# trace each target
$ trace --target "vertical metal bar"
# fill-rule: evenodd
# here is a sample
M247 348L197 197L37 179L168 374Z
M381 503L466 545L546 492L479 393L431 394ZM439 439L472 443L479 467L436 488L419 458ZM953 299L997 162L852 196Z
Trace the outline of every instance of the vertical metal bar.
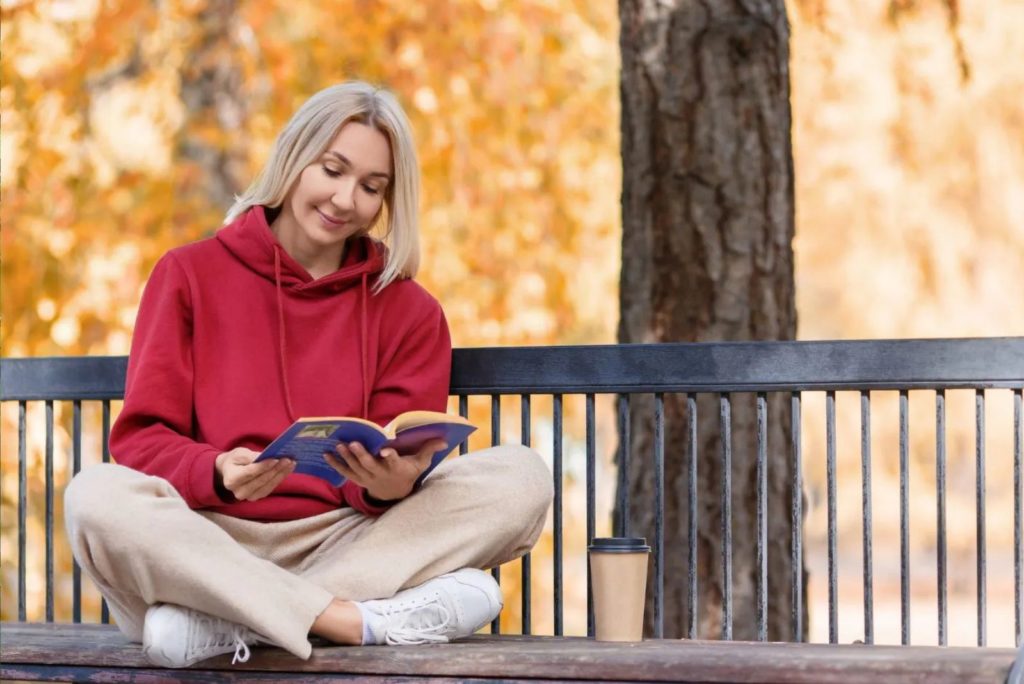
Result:
M766 393L757 393L757 502L757 549L756 553L757 571L756 583L757 601L757 641L767 641L767 516L766 512L767 468L767 404Z
M563 618L563 528L562 501L563 465L562 461L563 453L563 398L560 393L553 396L553 421L554 425L553 448L553 467L554 489L553 514L554 522L554 545L553 570L555 599L554 604L554 636L562 636L564 631Z
M111 457L109 447L109 440L111 413L110 400L103 400L102 405L102 459L104 463L110 463Z
M72 446L72 476L76 475L80 472L81 468L82 432L82 409L80 400L73 400L73 407Z
M45 456L45 560L46 588L45 592L46 602L46 622L54 622L54 603L53 599L54 581L53 529L54 507L53 457L54 445L54 409L52 400L46 400L45 405L46 417Z
M18 552L19 556L18 567L18 619L22 622L26 621L26 573L27 555L26 551L27 505L27 452L26 417L27 401L19 401L18 443L19 459L18 527L19 531Z
M82 427L81 406L81 400L73 400L73 453L72 476L77 475L81 468ZM81 623L81 570L77 560L73 559L73 611L72 619L74 623Z
M803 496L802 487L802 445L801 422L801 392L791 392L791 433L793 442L792 461L793 480L792 487L791 514L791 617L793 641L803 642L803 578L802 533L803 514L802 509Z
M689 618L688 625L688 638L695 640L698 636L697 562L698 558L697 533L698 498L697 487L697 404L695 395L686 395L687 407L688 479L688 593Z
M1024 420L1021 415L1024 410L1024 391L1017 389L1014 393L1014 434L1013 438L1014 448L1014 553L1014 575L1015 581L1014 598L1014 605L1016 636L1015 644L1019 648L1024 641L1024 626L1022 626L1022 619L1024 612L1024 597L1022 591L1024 556L1022 552L1022 502L1021 474L1022 460L1022 449L1024 449Z
M827 522L829 621L829 644L838 644L837 532L836 525L837 510L836 493L836 437L835 414L835 391L826 391L826 415L827 459L826 464L827 486Z
M987 641L986 610L986 568L985 477L985 395L983 389L977 389L976 394L976 528L977 550L977 592L978 646L985 646Z
M872 506L870 391L861 391L861 443L863 536L863 589L864 611L864 643L874 644L873 595L873 531Z
M662 393L655 393L655 424L654 447L655 473L655 512L654 575L655 590L654 595L654 629L656 638L663 638L664 565L664 517L665 513L664 496L664 402Z
M500 395L496 394L491 394L491 446L498 446L501 442L501 410Z
M102 405L102 459L103 463L109 463L111 459L109 448L109 439L111 411L110 410L110 400L103 400ZM109 608L105 599L101 597L101 624L110 624Z
M468 418L468 395L459 395L458 400L458 407L459 415L464 418ZM462 455L468 453L469 445L469 440L468 438L459 445L459 454Z
M501 410L500 395L496 394L491 394L491 446L499 446L501 439ZM491 634L500 634L500 614L491 621ZM500 566L495 566L492 570L492 575L496 582L500 583Z
M723 577L722 640L732 640L732 536L731 513L731 400L728 393L720 393L720 419L722 428L721 467L722 471L721 502L722 511L721 526Z
M900 510L901 586L901 643L907 646L910 642L910 607L909 584L910 580L909 557L909 403L907 390L900 390L899 397L900 426L899 431Z
M619 437L617 503L617 515L615 529L615 535L623 537L629 536L629 499L628 488L629 484L630 430L630 402L629 395L620 394L617 399L618 415Z
M521 559L521 585L522 619L522 634L527 635L531 634L532 623L531 608L531 556L528 552ZM521 397L521 443L529 448L531 442L531 396L524 393Z
M587 393L586 398L586 489L587 511L586 515L587 535L587 544L591 543L595 536L596 480L595 466L596 462L595 398L593 393ZM590 563L588 558L587 569L587 630L588 637L594 637L594 612L592 582Z
M945 391L939 388L936 392L936 483L937 505L937 590L938 612L938 639L940 647L947 645L947 572L946 519L946 472L945 411Z

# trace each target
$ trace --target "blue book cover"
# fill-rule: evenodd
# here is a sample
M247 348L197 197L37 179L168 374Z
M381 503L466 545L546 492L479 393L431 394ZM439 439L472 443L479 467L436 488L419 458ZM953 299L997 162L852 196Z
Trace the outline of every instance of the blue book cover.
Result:
M428 468L420 477L420 481L477 428L464 418L444 413L427 411L410 411L400 415L383 428L370 421L349 417L300 418L274 440L254 461L258 462L267 459L289 457L296 461L295 472L321 478L335 486L340 486L346 479L324 459L324 452L337 453L335 447L340 443L359 442L370 453L376 455L383 449L389 447L404 455L414 455L424 443L437 438L444 440L449 446L435 454Z

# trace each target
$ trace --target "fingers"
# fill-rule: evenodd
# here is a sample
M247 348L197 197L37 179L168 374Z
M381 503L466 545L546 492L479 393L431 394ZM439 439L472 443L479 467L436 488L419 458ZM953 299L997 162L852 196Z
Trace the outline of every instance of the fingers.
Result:
M287 459L270 459L256 463L251 463L251 459L233 453L224 470L224 478L225 486L232 490L243 486L251 480L281 466Z
M348 445L339 445L338 449L349 468L354 472L359 480L363 482L370 480L381 472L383 468L377 457L371 454L359 442L353 442Z
M413 461L416 465L417 469L421 472L429 465L433 457L437 452L447 448L447 443L442 439L434 439L424 444L417 453L402 457L395 449L387 448L381 450L380 455L384 465L389 469L397 467L401 467L399 460L403 458Z
M294 471L294 464L293 462L278 471L272 472L269 479L249 495L249 500L258 500L263 498L272 493L289 474Z
M392 448L382 448L377 456L371 454L360 443L339 444L334 452L324 452L324 458L340 475L369 490L376 499L393 500L403 498L408 494L418 477L429 467L432 459L437 452L446 449L448 445L443 439L434 439L422 446L416 453L403 456Z
M337 453L324 452L324 458L337 472L347 479L352 480L358 484L362 484L360 478L349 466L347 461ZM342 450L339 444L339 450Z
M294 461L290 459L275 459L257 464L243 465L233 470L232 476L226 476L224 484L238 500L257 500L266 496L275 489L287 475L294 471Z
M271 467L256 473L244 480L239 482L233 492L239 500L257 500L266 496L289 474L294 471L294 462L289 459L278 459Z

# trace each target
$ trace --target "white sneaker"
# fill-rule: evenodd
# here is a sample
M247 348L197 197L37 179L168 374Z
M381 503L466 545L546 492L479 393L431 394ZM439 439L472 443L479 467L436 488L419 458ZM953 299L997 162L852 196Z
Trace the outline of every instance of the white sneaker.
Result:
M148 609L144 620L143 652L152 663L166 668L181 668L217 655L234 652L233 664L247 661L250 656L249 646L263 640L255 633L243 626L188 608L172 604L155 604Z
M369 627L377 644L408 645L428 643L441 643L471 635L495 618L504 605L500 588L491 575L481 570L467 568L440 576L421 585L400 592L390 599L367 601L361 605L381 619L371 621Z

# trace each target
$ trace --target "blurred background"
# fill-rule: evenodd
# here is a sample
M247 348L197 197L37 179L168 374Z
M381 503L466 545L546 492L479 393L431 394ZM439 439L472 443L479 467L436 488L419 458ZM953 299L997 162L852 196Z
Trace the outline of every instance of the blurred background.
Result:
M231 200L259 168L278 129L310 94L336 81L360 77L394 90L412 118L423 171L422 219L424 258L419 280L444 304L456 346L614 343L621 234L617 4L582 0L38 0L0 0L0 223L2 229L2 347L4 356L126 354L141 290L156 258L172 247L215 232ZM790 0L798 339L833 339L1024 335L1024 42L1024 3L1014 0L963 3L953 0ZM974 394L948 393L950 645L976 644ZM1010 396L993 392L986 408L987 644L1013 646L1012 411ZM873 416L876 643L899 643L897 399L878 392ZM934 393L916 393L911 402L914 585L914 643L936 643ZM840 398L837 416L839 452L840 642L861 638L859 405L856 397ZM827 641L824 485L824 397L807 396L803 409L811 641ZM566 405L566 634L586 633L583 408ZM17 407L3 406L1 579L2 619L17 615ZM29 413L29 620L43 616L43 415L40 406ZM610 397L598 405L600 533L606 531L614 484L615 423ZM547 533L533 555L533 632L551 633L551 536ZM59 488L70 477L70 406L57 406L56 468ZM498 436L483 428L471 446L520 439L518 400L508 398ZM551 458L550 398L532 403L533 446ZM58 545L57 620L70 620L70 554ZM518 569L503 571L505 630L518 631ZM85 410L84 464L100 459L99 416ZM98 593L86 586L85 619L99 615ZM470 418L488 427L489 402L470 405Z

